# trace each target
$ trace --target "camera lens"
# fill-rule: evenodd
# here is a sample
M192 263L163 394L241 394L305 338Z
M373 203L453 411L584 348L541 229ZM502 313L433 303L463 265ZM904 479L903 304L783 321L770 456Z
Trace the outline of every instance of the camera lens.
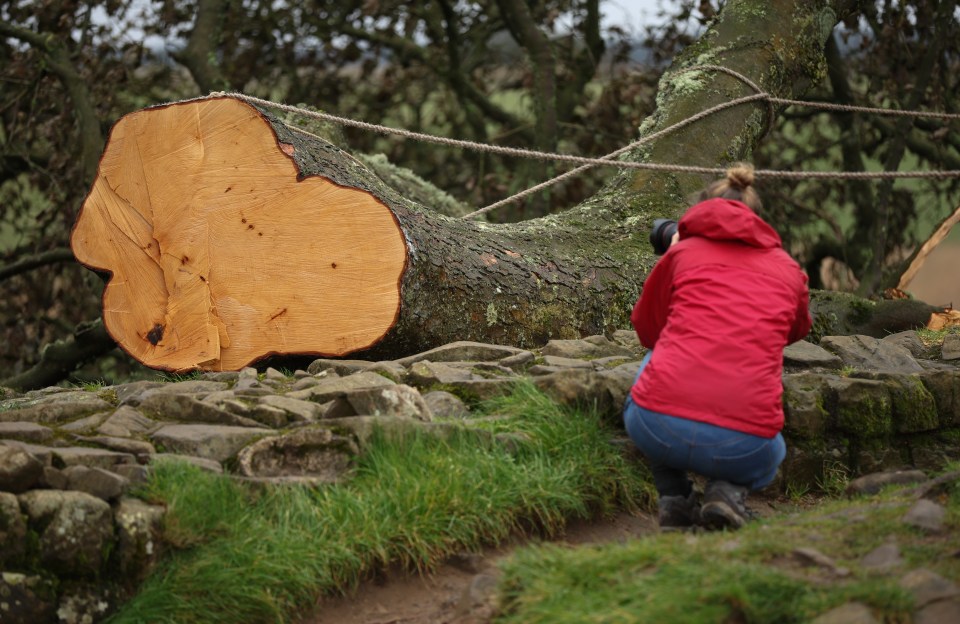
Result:
M663 255L671 245L672 237L678 230L677 222L670 219L656 219L653 224L650 235L650 241L656 255Z

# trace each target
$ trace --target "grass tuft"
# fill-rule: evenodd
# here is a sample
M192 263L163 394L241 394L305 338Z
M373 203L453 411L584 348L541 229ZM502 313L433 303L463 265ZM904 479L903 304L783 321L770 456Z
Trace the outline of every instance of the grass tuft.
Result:
M618 508L650 505L654 495L646 473L640 466L627 463L609 442L611 435L595 413L581 413L561 408L526 383L511 396L484 405L485 410L510 417L496 422L497 429L525 432L527 441L509 451L466 430L445 440L420 434L392 444L379 435L361 456L355 477L346 484L315 487L292 486L256 489L178 462L162 462L140 496L169 506L164 528L166 540L180 549L145 583L140 592L109 621L116 623L287 622L291 614L311 606L320 593L342 593L389 564L399 563L412 569L429 570L454 553L500 542L519 529L554 535L572 518L584 518Z
M499 565L503 573L500 586L501 608L497 624L526 624L683 622L687 624L712 624L716 622L747 622L752 624L808 622L835 607L851 602L862 602L872 610L880 622L912 622L913 596L899 584L907 568L924 567L952 580L960 579L960 562L943 554L960 550L960 480L952 480L938 498L947 510L944 531L935 538L903 522L903 516L916 500L902 488L894 488L870 499L825 501L814 508L771 522L752 523L735 534L658 534L620 544L571 549L552 545L521 548ZM881 545L897 543L907 565L887 573L862 566L863 558ZM798 548L813 548L830 556L835 570L809 564L796 555Z

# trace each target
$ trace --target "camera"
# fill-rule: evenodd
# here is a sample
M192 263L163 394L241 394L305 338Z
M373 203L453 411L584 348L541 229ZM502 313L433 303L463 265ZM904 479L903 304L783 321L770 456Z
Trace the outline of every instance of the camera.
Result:
M655 219L650 234L650 242L654 250L657 255L663 255L671 245L673 235L677 233L678 229L678 225L675 220L667 219Z

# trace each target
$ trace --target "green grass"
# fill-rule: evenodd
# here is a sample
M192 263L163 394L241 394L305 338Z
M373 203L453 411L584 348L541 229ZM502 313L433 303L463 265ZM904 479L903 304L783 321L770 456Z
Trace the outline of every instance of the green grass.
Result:
M594 413L577 413L559 407L525 384L512 396L486 405L488 412L511 415L512 430L525 432L530 439L511 453L468 432L444 440L418 435L392 445L380 437L361 455L354 478L346 484L312 488L295 486L255 489L174 461L160 464L141 496L168 505L164 538L178 548L141 588L140 592L109 621L116 623L281 622L313 604L320 593L342 593L389 564L399 563L413 569L428 570L451 554L499 542L519 531L549 536L561 530L569 519L588 517L620 508L649 506L653 493L644 470L625 461L609 443L611 434Z
M774 522L753 523L736 534L719 533L698 535L662 534L621 544L572 549L552 545L523 548L499 566L503 572L500 586L501 612L496 624L527 624L683 622L687 624L711 624L719 622L772 623L808 622L832 608L851 601L863 602L873 610L879 621L908 623L913 605L911 596L897 584L904 568L887 574L861 568L859 564L864 555L892 539L899 545L909 567L926 567L955 582L960 578L960 561L942 555L960 549L960 482L955 482L949 493L937 498L947 506L947 529L935 539L900 521L914 500L890 490L880 496L848 501L826 501L815 509L785 516ZM792 553L799 547L812 547L829 556L837 566L849 569L849 576L835 576L823 568L803 565Z

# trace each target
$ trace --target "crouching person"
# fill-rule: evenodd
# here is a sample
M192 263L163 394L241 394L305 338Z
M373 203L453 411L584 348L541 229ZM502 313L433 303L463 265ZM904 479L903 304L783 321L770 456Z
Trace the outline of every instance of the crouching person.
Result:
M811 328L806 275L784 250L778 234L757 214L762 205L753 185L753 168L740 164L702 192L698 200L678 222L678 235L648 276L631 318L642 345L649 349L625 405L624 420L629 436L649 461L659 496L659 523L664 530L702 524L710 528L739 528L752 516L745 502L748 493L771 484L787 450L783 439L782 378L783 348L806 335ZM701 506L688 475L692 472L707 478Z

